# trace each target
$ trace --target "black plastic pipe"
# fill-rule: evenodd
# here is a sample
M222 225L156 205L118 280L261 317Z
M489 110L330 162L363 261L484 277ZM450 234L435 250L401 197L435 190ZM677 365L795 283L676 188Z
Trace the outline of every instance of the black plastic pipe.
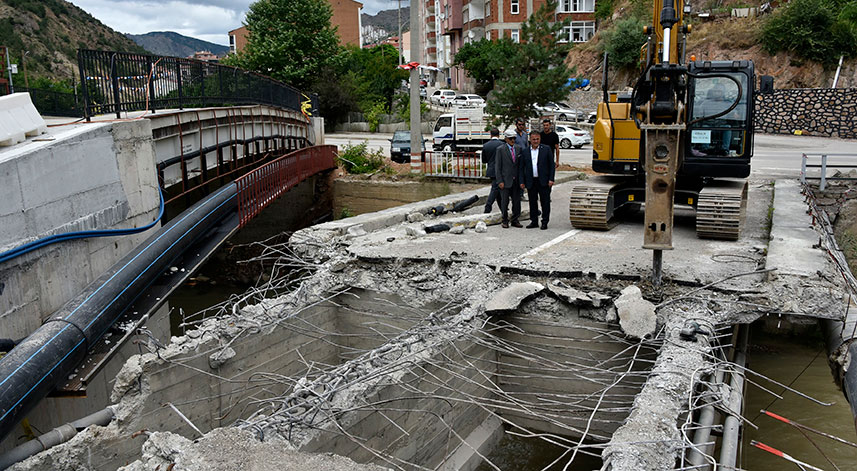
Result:
M237 207L236 185L229 184L196 204L171 221L94 281L77 296L65 304L47 319L43 325L0 359L0 439L6 436L35 405L67 377L84 360L87 351L112 325L150 284L189 246L213 225Z

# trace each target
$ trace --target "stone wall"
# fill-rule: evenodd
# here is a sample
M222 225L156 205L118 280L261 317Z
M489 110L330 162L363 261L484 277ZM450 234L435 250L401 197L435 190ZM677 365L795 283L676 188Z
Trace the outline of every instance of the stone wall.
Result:
M791 134L797 131L811 135L844 138L857 138L857 88L849 89L802 89L776 90L772 95L756 95L755 126L757 131L769 133L786 133Z

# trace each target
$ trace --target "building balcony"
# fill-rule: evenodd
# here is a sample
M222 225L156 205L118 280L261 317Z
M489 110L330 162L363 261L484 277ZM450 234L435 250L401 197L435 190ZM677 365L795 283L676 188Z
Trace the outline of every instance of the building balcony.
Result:
M427 47L425 52L426 52L427 55L435 55L437 51L437 48L435 47Z
M436 19L435 15L432 14L426 18L426 24L429 25L434 25L436 21Z
M426 11L433 14L435 10L435 2L432 0L427 0L426 5Z
M426 35L426 39L429 40L435 39L436 37L436 32L428 32Z

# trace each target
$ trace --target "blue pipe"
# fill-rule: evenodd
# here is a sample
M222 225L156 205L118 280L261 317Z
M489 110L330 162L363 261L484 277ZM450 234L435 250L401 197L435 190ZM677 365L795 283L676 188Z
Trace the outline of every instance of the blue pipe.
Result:
M95 237L120 236L134 234L146 231L152 228L160 221L164 214L165 206L162 189L158 185L159 195L159 213L157 218L149 224L138 228L106 230L94 230L74 232L54 235L36 240L5 252L0 253L0 264L48 245L64 241L71 240Z

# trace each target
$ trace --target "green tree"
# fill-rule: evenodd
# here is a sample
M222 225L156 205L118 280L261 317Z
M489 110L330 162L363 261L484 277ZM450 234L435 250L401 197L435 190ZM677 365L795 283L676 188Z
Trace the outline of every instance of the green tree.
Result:
M336 28L331 25L332 8L326 0L258 0L250 6L245 21L249 34L246 48L240 53L228 59L228 64L256 71L282 81L302 90L308 89L315 79L338 55L339 49Z
M486 112L496 115L495 124L510 123L518 116L529 117L536 116L535 104L561 100L568 94L565 84L574 71L564 62L571 48L571 43L557 41L564 27L568 25L569 21L554 21L554 16L557 6L557 0L548 0L523 24L521 32L521 42L506 59L501 78L497 80L495 94L488 100Z
M837 61L840 55L851 57L857 53L857 1L845 2L835 0L793 0L766 20L761 33L761 41L766 51L772 54L781 51L789 51L803 58L830 65Z
M398 53L395 47L388 45L381 45L371 48L365 48L351 47L347 49L340 71L343 76L348 75L355 85L355 93L361 109L365 112L374 108L376 103L383 102L386 110L390 110L394 94L404 80L408 78L409 72L398 68Z
M617 68L632 68L638 65L640 61L640 52L641 48L646 41L646 37L642 34L644 24L639 18L632 16L627 18L620 20L610 29L605 33L602 43L605 52L609 54L610 64Z
M466 71L467 75L475 80L476 92L482 95L486 94L494 88L495 82L502 74L503 69L507 62L507 58L517 49L517 45L508 38L494 41L485 39L465 44L456 53L453 65L460 66Z

